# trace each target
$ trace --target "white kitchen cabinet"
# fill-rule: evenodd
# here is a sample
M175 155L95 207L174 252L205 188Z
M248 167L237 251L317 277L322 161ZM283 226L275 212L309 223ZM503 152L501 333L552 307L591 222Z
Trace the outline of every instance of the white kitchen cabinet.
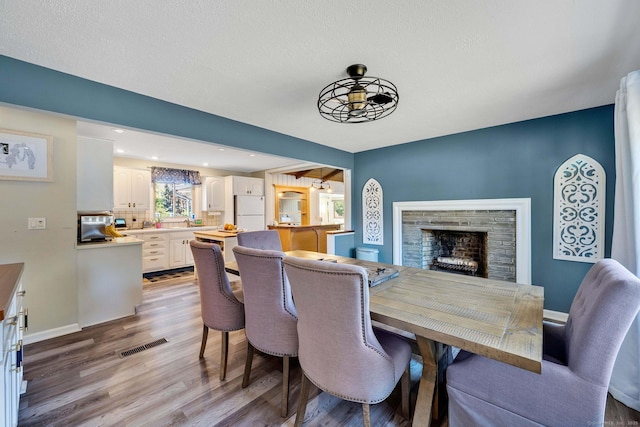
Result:
M77 152L77 211L110 211L114 208L113 149L113 141L82 137L78 137Z
M169 234L170 238L169 243L169 268L178 268L188 266L194 265L193 256L190 248L189 241L194 239L194 235L193 232L173 232Z
M225 184L224 177L205 177L205 187L203 192L203 211L219 212L225 210Z
M150 201L151 175L149 170L133 169L121 167L114 167L113 172L113 187L114 209L127 210L150 210Z
M2 355L2 364L0 372L0 426L15 427L18 423L18 411L20 394L27 385L23 385L23 369L22 365L23 355L22 336L28 325L28 315L24 305L24 298L25 292L22 287L21 277L24 267L23 263L0 265L0 294L9 298L0 302L0 319L2 323L2 328L0 334L0 351Z
M164 233L154 233L150 234L135 235L140 238L144 241L142 248L142 268L143 272L148 272L165 270L169 268L169 251L167 238L168 234Z
M258 178L238 176L230 176L225 178L231 182L232 195L245 195L264 196L264 181L262 178Z

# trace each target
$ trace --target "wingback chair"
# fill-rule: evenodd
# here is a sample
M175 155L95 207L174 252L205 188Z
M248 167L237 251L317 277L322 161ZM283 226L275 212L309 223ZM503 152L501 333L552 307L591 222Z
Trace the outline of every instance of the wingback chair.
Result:
M281 243L278 231L274 230L259 230L257 231L242 232L237 234L238 245L258 249L282 251Z
M622 341L640 307L640 280L613 259L606 259L596 263L585 276L572 303L566 325L544 323L542 375L534 373L476 355L461 353L447 369L447 389L449 396L449 423L450 427L463 426L588 426L603 425L608 386L615 360Z
M243 285L246 321L245 331L248 343L247 356L242 387L247 387L249 383L254 348L264 353L283 358L283 381L281 411L281 416L285 417L288 412L289 380L289 358L298 356L297 316L296 309L292 300L289 282L283 270L282 261L285 255L282 251L265 250L239 246L235 246L233 250Z
M194 260L200 292L201 310L201 315L203 322L203 331L201 347L199 357L203 359L208 336L209 328L220 331L222 336L220 370L220 380L224 380L226 376L229 331L241 330L245 326L244 311L244 306L242 302L242 290L232 291L229 280L224 268L224 260L219 245L191 240L190 245Z
M370 426L369 405L384 401L402 378L402 408L404 417L409 417L409 363L411 356L411 345L399 336L372 327L369 308L369 290L366 270L359 266L289 257L284 260L285 270L289 278L298 314L299 361L303 372L301 393L295 425L301 426L304 419L309 391L309 381L328 393L346 400L362 403L364 426Z

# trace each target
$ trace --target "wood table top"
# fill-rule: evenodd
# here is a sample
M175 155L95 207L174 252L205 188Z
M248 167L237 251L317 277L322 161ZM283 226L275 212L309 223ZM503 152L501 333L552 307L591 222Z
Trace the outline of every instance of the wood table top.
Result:
M370 289L370 310L372 319L377 321L431 340L456 347L537 373L541 373L542 357L542 326L544 291L542 287L462 275L380 263L306 251L288 251L286 255L315 259L337 259L337 262L360 265L366 268L389 267L399 270L399 276Z

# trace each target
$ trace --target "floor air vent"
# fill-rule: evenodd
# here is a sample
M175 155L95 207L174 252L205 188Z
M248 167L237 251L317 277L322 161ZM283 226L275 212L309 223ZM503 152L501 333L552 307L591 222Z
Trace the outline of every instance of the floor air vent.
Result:
M164 337L155 341L127 350L119 352L119 356L122 358L135 354L139 353L146 350L168 342Z

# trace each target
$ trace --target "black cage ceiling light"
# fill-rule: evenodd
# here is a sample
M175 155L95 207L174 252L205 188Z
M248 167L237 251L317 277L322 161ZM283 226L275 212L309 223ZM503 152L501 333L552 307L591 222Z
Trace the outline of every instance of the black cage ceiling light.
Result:
M318 101L318 108L321 115L328 120L343 123L358 123L376 120L388 116L396 109L399 97L396 85L386 80L375 77L365 77L368 68L362 64L354 64L345 69L350 77L335 82L325 87L320 93Z

